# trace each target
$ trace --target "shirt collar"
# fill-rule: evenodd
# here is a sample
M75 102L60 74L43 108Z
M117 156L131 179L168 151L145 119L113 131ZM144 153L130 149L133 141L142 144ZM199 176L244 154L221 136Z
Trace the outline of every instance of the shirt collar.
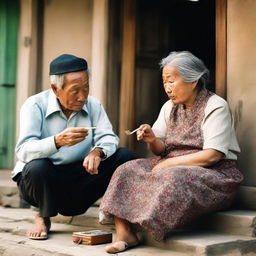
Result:
M88 108L87 107L88 99L87 99L85 104L84 105L81 110L85 112L87 115L88 113Z
M50 115L55 112L62 112L61 108L60 107L59 103L56 96L52 90L51 88L49 92L49 93L47 109L45 117L46 118ZM85 103L81 110L88 114L87 101L86 104Z

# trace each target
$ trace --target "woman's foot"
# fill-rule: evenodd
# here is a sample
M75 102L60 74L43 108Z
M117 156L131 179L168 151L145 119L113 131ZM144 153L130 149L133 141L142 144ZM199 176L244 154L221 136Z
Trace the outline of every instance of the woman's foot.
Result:
M116 253L124 251L128 249L129 248L131 248L137 246L139 243L139 241L133 243L129 243L129 245L126 241L120 240L115 242L114 242L109 245L108 244L105 248L105 251L109 253Z
M127 249L135 246L138 244L133 245L129 245L127 242L123 241L119 241L115 242L105 247L106 252L114 254L117 253L127 250Z
M48 238L48 234L51 226L51 223L50 218L47 218L41 217L38 213L35 217L34 223L32 227L27 233L28 238L36 240L44 240Z
M111 253L117 253L123 251L127 249L138 245L139 244L139 240L137 236L132 230L130 223L125 220L115 217L115 221L117 234L116 235L115 242L105 247L106 252Z

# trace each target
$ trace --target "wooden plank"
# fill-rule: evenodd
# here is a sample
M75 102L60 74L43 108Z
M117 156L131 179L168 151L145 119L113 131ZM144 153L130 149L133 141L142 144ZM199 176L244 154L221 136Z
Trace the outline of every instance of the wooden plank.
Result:
M120 26L122 19L123 21L122 10L123 5L121 1L109 0L108 13L108 32L109 30L108 36L107 65L106 70L107 74L106 79L106 110L109 118L112 124L114 132L118 133L119 121L119 115L120 107L119 109L120 94L121 74L120 69L121 71L121 65L120 61L121 57L122 41L121 43L122 33L122 26Z
M108 17L108 10L107 12L108 4L108 0L94 0L93 2L92 35L92 57L91 55L92 63L91 79L90 94L98 98L105 108L106 105L106 63L107 57L108 23L107 25Z
M227 94L227 0L216 0L216 93L221 96L221 97L226 98Z
M123 29L122 52L121 75L120 102L119 125L120 146L124 146L133 147L133 140L127 136L124 132L125 130L134 128L134 112L135 100L134 93L135 71L135 36L136 32L135 28L136 24L135 3L135 0L123 0Z

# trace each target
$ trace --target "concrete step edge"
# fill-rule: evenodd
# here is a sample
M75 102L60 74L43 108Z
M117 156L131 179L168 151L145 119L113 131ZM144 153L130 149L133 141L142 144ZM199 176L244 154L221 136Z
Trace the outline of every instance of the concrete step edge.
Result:
M156 247L168 250L176 251L184 253L190 253L193 255L209 255L214 256L227 254L232 255L231 253L238 251L242 253L246 253L251 252L256 254L256 239L251 237L234 235L223 234L219 233L211 232L192 232L189 234L184 233L170 235L164 242L158 242L153 239L150 234L144 234L146 243Z
M201 227L203 229L211 230L223 233L230 234L242 235L255 237L256 233L256 211L240 210L229 210L231 211L226 211L214 213L215 214L208 215L198 220L191 224L191 226Z

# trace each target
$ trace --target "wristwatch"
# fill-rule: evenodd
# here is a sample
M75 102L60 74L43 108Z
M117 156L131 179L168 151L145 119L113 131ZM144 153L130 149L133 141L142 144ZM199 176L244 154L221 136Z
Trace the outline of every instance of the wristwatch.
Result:
M103 148L99 148L101 149L100 157L101 159L105 159L106 157L106 155Z

